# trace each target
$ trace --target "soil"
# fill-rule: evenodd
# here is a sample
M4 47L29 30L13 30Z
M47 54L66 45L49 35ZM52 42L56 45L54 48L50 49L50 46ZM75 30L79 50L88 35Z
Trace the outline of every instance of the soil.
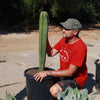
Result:
M26 74L31 75L32 75L32 76L38 72L39 72L39 69L37 68L33 69L35 68L33 68L29 69L26 73ZM45 70L53 70L55 69L45 67L44 71Z
M27 71L26 74L33 76L34 75L39 72L39 69L31 69Z
M0 31L0 33L3 33L1 34L0 35L0 55L1 55L5 56L9 54L13 54L25 52L34 51L38 51L39 43L39 34L38 30L34 30L30 32L20 32L22 33L18 32L20 33L16 32L18 33L14 32L16 33L12 32L13 33L7 32L8 33L4 32L5 33L7 34L2 34L4 33ZM93 46L98 43L100 43L100 24L96 25L94 26L96 27L91 27L87 29L85 29L80 32L80 36L84 42L88 45L93 45ZM54 46L62 37L61 32L62 34L62 30L58 27L54 26L53 27L49 29L48 34L49 39L51 46Z

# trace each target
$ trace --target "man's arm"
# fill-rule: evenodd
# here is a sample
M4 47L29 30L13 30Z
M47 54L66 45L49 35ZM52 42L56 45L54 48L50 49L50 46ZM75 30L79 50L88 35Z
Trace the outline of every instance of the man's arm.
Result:
M57 54L58 52L59 51L51 47L49 41L48 40L48 36L47 38L46 49L46 53L49 54L47 55L51 57ZM38 81L40 78L40 83L43 79L43 78L47 76L47 72L49 71L41 71L43 72L36 73L34 76L36 81Z
M51 76L58 77L62 77L73 76L73 75L76 71L78 68L77 66L70 64L69 69L57 71L49 71L49 75Z
M49 54L47 55L51 57L57 54L58 52L59 51L51 47L47 36L47 40L46 49L46 53Z
M74 65L70 64L69 69L65 70L55 71L49 71L49 75L55 77L64 77L73 76L73 75L76 71L78 67ZM48 71L44 71L42 72L36 73L34 76L36 81L38 81L40 78L40 83L43 79L43 78L47 76Z

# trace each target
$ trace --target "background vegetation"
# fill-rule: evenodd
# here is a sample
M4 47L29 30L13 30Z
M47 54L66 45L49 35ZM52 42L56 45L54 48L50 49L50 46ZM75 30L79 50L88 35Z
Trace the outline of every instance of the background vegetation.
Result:
M83 24L99 23L100 21L100 0L3 0L0 4L0 26L3 25L11 26L15 25L22 26L26 26L37 27L39 22L39 18L40 12L44 10L48 12L49 14L49 16L50 24L57 25L61 22L66 20L67 18L71 17L78 18L82 23Z

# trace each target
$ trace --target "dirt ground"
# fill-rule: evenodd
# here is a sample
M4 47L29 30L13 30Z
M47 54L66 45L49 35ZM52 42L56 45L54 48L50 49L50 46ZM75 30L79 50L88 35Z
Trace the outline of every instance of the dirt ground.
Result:
M5 56L9 54L18 53L30 51L37 50L38 52L39 40L39 34L38 30L34 30L30 32L16 33L12 32L14 33L7 32L7 34L0 34L0 55L1 55ZM94 46L94 45L99 43L100 45L100 25L97 26L99 27L96 27L92 28L94 27L87 29L85 29L80 32L80 36L85 43L90 46ZM62 30L58 27L54 27L50 28L48 33L50 44L53 46L61 39L62 35L61 36Z

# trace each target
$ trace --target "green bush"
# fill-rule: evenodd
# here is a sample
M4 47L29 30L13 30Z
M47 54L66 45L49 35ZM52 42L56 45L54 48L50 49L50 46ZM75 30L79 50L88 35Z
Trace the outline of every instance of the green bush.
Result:
M84 6L82 8L80 13L82 18L84 22L84 23L88 24L89 23L97 23L98 22L97 17L98 15L96 10L94 4L90 3L88 3L84 4Z
M100 21L100 0L6 0L4 3L4 1L0 3L0 9L1 7L0 14L1 20L1 25L6 23L7 24L11 23L26 25L30 25L30 26L34 25L38 25L39 21L38 22L39 16L41 11L47 11L49 15L50 23L57 23L55 24L62 22L60 21L65 21L67 18L72 17L78 18L82 23L99 23ZM5 23L3 22L4 20L5 22ZM5 3L6 1L6 5ZM16 20L16 23L15 22Z
M19 0L19 5L20 3L19 7L20 6L21 15L23 16L23 21L25 25L32 25L34 23L38 23L38 21L39 15L38 17L39 13L39 2L36 0Z

